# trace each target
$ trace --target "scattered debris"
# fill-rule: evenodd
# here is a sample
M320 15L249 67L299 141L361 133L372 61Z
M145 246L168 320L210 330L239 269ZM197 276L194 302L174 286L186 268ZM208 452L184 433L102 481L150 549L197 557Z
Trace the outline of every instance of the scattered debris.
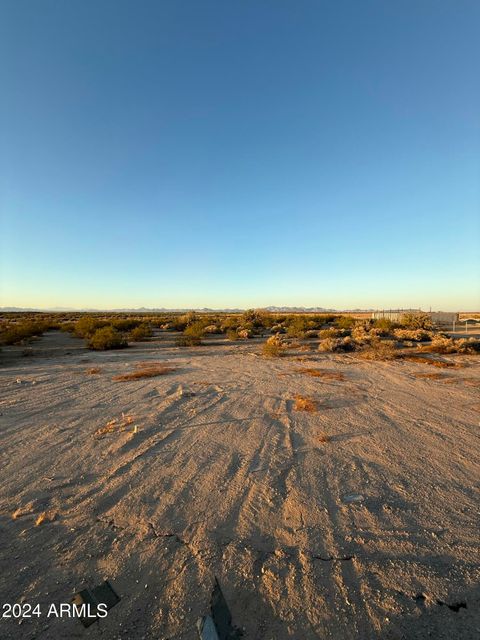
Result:
M108 422L105 426L100 428L95 432L94 436L98 437L102 437L109 434L117 432L125 431L127 426L128 426L134 422L133 416L126 414L122 413L121 419L114 418Z
M197 622L197 629L199 634L200 640L238 640L242 634L240 630L232 626L232 619L231 614L218 582L217 578L215 578L215 583L211 598L210 614L200 618Z
M79 618L84 627L88 627L104 615L98 615L98 606L101 604L105 606L100 609L101 614L105 610L109 610L121 600L107 579L102 584L92 589L85 589L76 593L71 602L79 607L86 605L85 609L87 615L83 615Z

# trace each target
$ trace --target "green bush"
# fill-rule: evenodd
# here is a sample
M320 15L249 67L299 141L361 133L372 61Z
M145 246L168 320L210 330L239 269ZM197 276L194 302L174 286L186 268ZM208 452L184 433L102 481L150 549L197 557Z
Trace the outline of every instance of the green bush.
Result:
M120 349L128 346L124 336L111 326L106 326L96 330L87 340L87 345L89 349L96 350L101 350Z
M7 323L2 327L0 334L0 342L6 345L10 345L17 344L33 337L42 335L47 329L51 328L48 322L25 320L27 321Z
M176 345L180 347L198 346L202 344L201 338L197 336L192 335L188 335L182 334L176 338Z
M141 341L145 340L153 335L152 329L150 325L146 323L142 323L131 330L130 334L129 336L131 340L136 341Z
M302 316L295 316L288 322L287 334L291 337L304 338L305 332L311 328L309 321L306 317Z
M80 337L84 338L88 338L92 336L99 329L106 326L107 323L94 318L90 316L84 316L78 320L75 324L74 329L75 334Z
M197 320L187 326L184 331L185 336L195 337L201 339L205 332L206 322L205 320Z

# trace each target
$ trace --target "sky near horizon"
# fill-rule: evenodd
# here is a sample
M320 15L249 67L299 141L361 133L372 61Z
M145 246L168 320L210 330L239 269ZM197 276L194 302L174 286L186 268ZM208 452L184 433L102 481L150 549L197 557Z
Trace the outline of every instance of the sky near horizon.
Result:
M130 0L2 0L0 7L0 306L39 307L250 307L276 305L352 308L416 307L451 310L480 310L480 3L475 0L403 0L399 2L343 0L142 1Z

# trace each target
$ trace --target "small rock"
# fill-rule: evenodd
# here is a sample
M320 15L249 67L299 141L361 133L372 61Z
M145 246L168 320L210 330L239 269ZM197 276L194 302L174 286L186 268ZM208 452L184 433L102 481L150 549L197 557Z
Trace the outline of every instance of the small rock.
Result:
M365 498L362 494L349 494L344 497L343 500L346 503L359 503L363 502Z

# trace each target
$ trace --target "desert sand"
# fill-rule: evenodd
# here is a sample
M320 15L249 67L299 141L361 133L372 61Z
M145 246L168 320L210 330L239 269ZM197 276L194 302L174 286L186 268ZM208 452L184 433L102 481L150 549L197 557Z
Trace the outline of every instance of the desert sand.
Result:
M121 351L90 353L79 339L53 331L33 343L30 357L21 357L22 347L5 347L0 355L0 602L40 603L44 610L52 603L69 602L75 592L108 578L122 599L106 617L85 630L77 619L36 618L0 621L1 639L195 639L197 618L207 612L215 575L220 583L236 624L247 640L374 639L471 639L480 637L478 456L480 356L444 356L441 360L458 366L442 368L410 361L370 362L351 355L290 350L285 358L262 358L259 340L231 343L218 336L195 348L174 347L174 335L164 332L152 340ZM117 382L113 377L134 371L139 363L161 363L175 369L164 376ZM317 411L295 410L297 393L311 399ZM317 378L304 372L310 368L321 370Z

